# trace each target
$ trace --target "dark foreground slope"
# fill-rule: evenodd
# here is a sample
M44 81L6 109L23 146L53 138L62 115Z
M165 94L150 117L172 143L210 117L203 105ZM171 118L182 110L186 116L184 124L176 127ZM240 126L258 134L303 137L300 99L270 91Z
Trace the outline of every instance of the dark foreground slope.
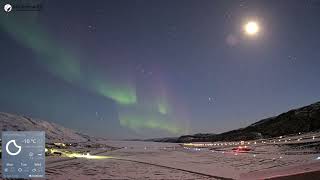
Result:
M307 132L316 131L320 130L320 102L319 102L300 108L291 110L285 113L283 113L275 117L268 118L257 122L247 127L219 134L204 134L200 137L197 135L188 135L179 137L176 142L196 142L203 141L201 142L210 141L228 141L247 140L272 137L285 135L292 134L296 134L300 132Z

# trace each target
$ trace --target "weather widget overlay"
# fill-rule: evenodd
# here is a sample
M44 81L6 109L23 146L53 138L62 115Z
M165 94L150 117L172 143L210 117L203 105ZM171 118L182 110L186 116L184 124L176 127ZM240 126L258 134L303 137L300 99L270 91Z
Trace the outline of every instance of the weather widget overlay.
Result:
M45 177L45 132L41 131L7 131L2 133L2 168L3 178L26 178Z

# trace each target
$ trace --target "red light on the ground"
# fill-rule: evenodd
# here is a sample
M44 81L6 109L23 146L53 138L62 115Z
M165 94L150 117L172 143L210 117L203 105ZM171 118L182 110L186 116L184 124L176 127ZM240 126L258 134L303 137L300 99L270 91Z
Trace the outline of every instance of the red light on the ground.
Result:
M239 146L234 148L233 147L232 151L237 152L247 152L253 150L247 146Z

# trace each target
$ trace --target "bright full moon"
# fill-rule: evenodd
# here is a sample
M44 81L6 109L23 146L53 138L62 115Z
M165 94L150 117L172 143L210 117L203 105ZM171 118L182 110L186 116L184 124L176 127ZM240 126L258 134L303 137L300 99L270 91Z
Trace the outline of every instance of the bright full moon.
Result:
M257 22L253 21L250 21L246 23L244 27L245 33L249 35L256 35L259 31L259 26Z

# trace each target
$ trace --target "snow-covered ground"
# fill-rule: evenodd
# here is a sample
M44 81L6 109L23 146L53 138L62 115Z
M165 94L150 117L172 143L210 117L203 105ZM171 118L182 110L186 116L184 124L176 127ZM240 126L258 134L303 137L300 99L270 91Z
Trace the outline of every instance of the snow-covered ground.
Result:
M47 179L75 179L79 180L86 179L262 179L311 171L320 171L320 155L319 148L320 138L319 133L313 134L308 133L296 136L284 137L272 139L247 142L243 142L249 147L253 149L253 151L242 153L232 151L232 148L237 147L239 142L226 142L206 143L196 147L181 144L131 141L100 141L101 144L106 144L117 148L112 149L98 148L87 148L90 154L76 158L55 156L49 156L46 160L46 175ZM207 144L212 144L209 148Z
M319 140L318 134L309 134L282 138L280 139L273 139L249 142L253 151L246 153L237 153L230 150L236 145L225 145L217 147L203 148L185 148L182 144L166 143L126 141L111 141L99 142L121 148L113 151L107 151L99 154L99 157L107 157L100 159L85 159L81 158L77 159L62 161L55 161L57 157L49 159L47 164L47 177L50 179L223 179L227 178L234 179L260 179L268 177L282 176L292 174L310 171L320 171L320 153L317 149ZM309 147L311 142L311 148Z
M172 144L160 144L140 142L130 142L131 146L128 145L127 149L122 149L115 152L108 153L108 155L146 162L150 162L169 167L174 167L182 169L201 173L219 177L238 179L241 177L253 177L253 179L260 177L271 177L279 174L284 175L290 173L286 171L280 173L281 169L287 169L291 167L302 166L306 164L320 162L317 158L320 156L319 152L309 149L296 149L277 144L261 144L251 145L254 151L247 153L236 153L231 150L233 146L226 146L215 148L215 150L210 150L207 148L188 148L188 149ZM260 174L255 172L262 172L267 170L269 174ZM305 171L309 169L300 168L300 172ZM269 170L276 170L278 171L274 174ZM121 144L115 142L114 145ZM320 165L318 169L320 171ZM112 142L108 144L113 144Z

